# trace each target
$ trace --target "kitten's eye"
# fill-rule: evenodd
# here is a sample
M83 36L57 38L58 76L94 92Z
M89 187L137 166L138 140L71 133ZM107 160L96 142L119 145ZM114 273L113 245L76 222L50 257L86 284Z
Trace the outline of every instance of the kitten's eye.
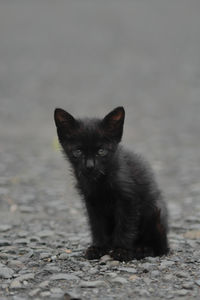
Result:
M79 149L77 149L72 152L73 156L77 158L81 156L82 155L82 151Z
M98 155L102 156L106 156L108 152L108 150L100 148L98 151Z

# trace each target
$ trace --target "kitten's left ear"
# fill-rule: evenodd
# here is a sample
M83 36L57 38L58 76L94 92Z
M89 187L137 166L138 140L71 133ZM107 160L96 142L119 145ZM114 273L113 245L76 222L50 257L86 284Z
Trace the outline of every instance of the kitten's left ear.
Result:
M106 133L107 134L111 136L113 138L117 140L117 142L120 142L122 135L123 131L123 127L125 115L125 111L123 107L118 107L112 111L107 115L104 117L103 122L103 127Z
M55 123L58 129L59 128L67 127L69 128L73 127L75 123L75 120L73 116L64 110L60 108L56 108L54 112L54 117Z

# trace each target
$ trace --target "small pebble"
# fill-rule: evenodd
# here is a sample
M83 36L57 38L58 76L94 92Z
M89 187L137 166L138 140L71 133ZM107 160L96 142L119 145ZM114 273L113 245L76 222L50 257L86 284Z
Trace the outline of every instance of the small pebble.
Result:
M167 269L175 264L175 262L173 261L166 261L168 260L161 262L160 266L158 267L160 271L161 270Z
M149 297L149 295L150 295L148 291L144 289L141 289L139 292L140 296Z
M56 294L64 293L63 292L61 288L53 287L55 288L52 288L50 289L51 293Z
M151 272L151 277L159 277L160 276L160 272L158 270L154 270L152 271Z
M129 267L122 267L118 268L118 270L130 273L135 274L137 273L137 269Z
M66 260L69 259L69 254L65 253L61 253L58 258L58 259L62 260Z
M174 278L173 274L166 274L164 277L165 281L168 281L173 280L173 276Z
M39 285L40 288L44 288L48 286L50 283L50 281L46 281L48 280L41 282Z
M54 232L50 230L42 230L44 231L40 231L36 234L40 237L43 238L49 237L54 235Z
M105 255L100 258L100 263L107 263L105 262L110 261L113 259L109 256L111 255Z
M83 288L93 288L97 287L104 286L106 285L105 281L101 280L97 280L95 281L81 281L79 284L80 287Z
M196 280L195 282L199 287L200 285L200 280Z
M182 286L184 289L193 289L194 287L194 283L192 282L185 282L187 283L183 283Z
M56 280L75 280L79 279L78 277L72 274L62 273L57 273L59 274L55 274L50 277L49 280L53 281Z
M111 281L115 283L126 284L127 283L127 279L126 279L122 277L117 276L117 277L112 278Z
M143 270L143 272L149 272L151 269L152 271L153 265L154 264L150 263L146 262L146 263L141 264L141 266Z
M42 259L46 259L50 257L51 257L51 253L47 253L49 252L45 253L40 253L40 254L39 258Z
M32 297L37 295L40 291L40 289L38 288L36 289L35 289L29 292L29 296L31 296Z
M115 267L119 265L121 263L119 261L115 260L111 261L110 260L109 264L111 267Z
M135 275L131 275L129 278L129 280L134 281L140 278L138 276L134 274Z
M183 271L180 271L176 273L176 276L180 278L186 278L190 275L189 274Z
M11 242L5 239L0 239L0 247L7 246L11 245Z
M179 290L175 293L179 296L184 296L188 294L188 290L184 289L181 289Z
M6 225L3 224L1 225L0 226L0 232L4 232L8 231L13 227L10 225L4 224Z
M14 271L12 269L5 266L1 267L0 265L0 278L8 279L13 277Z
M22 285L21 284L19 280L15 279L11 282L10 287L12 289L17 288L21 288Z
M41 297L48 297L52 294L48 291L45 291L40 293Z

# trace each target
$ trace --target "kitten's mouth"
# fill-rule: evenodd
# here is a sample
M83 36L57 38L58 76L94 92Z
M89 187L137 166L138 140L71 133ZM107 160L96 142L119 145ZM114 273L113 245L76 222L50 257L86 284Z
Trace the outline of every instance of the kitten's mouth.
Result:
M87 179L95 181L99 179L100 177L105 175L104 171L100 170L98 170L92 169L94 170L84 170L83 174Z

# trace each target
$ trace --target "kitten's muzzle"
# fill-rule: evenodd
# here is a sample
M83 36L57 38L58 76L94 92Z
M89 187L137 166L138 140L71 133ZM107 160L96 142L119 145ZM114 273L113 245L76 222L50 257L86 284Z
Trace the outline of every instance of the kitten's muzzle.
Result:
M94 171L95 163L94 165L94 160L92 159L87 159L85 163L85 167L88 172L92 171L93 169Z

